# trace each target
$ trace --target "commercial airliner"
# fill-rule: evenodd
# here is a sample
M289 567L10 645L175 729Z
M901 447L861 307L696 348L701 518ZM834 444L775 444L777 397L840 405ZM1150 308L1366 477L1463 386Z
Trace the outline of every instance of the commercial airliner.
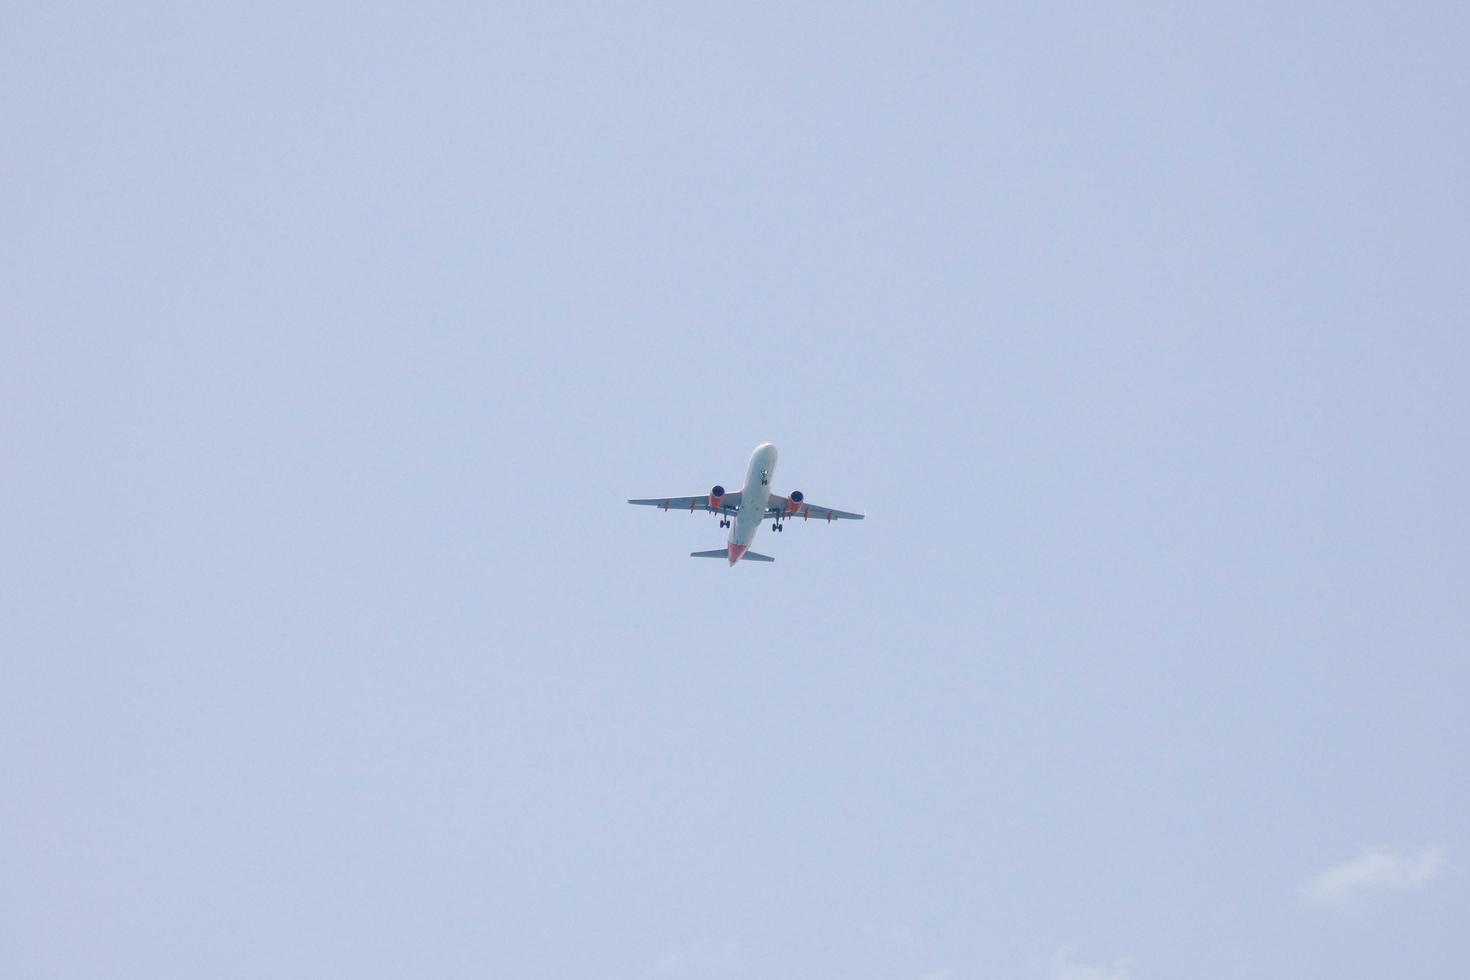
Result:
M806 503L803 492L796 490L785 496L772 493L770 483L777 460L777 450L771 443L761 443L754 451L749 464L743 489L730 494L720 485L713 486L707 495L628 500L629 504L653 506L666 510L707 511L721 516L720 527L731 527L726 549L692 552L691 557L712 558L726 557L731 566L742 559L772 563L773 558L749 550L763 519L773 518L773 531L782 531L787 518L837 520L861 520L865 516Z

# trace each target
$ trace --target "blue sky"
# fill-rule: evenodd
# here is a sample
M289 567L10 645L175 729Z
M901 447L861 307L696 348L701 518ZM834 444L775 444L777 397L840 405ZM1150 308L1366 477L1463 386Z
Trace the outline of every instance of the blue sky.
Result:
M1453 5L726 7L447 5L35 6L15 11L0 42L4 99L0 335L5 533L0 575L0 962L25 977L339 976L1060 980L1463 977L1469 967L1464 774L1470 466L1466 13ZM750 449L767 439L781 447L776 489L870 515L863 524L801 526L759 539L776 564L732 568L685 557L723 541L713 518L628 508L624 498L738 485Z

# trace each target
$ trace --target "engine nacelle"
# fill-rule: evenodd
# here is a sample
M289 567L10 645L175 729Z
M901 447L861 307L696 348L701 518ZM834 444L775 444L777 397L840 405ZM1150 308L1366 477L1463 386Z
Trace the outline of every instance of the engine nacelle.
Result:
M788 497L788 501L787 512L792 513L800 511L803 505L804 495L800 490L794 490Z
M726 492L724 487L716 485L711 488L708 502L711 509L717 510L721 508L724 496Z

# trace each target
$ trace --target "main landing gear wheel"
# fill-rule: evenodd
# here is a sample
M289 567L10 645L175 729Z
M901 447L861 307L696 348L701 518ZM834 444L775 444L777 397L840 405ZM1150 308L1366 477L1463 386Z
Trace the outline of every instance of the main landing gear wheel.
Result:
M723 528L729 527L731 523L729 519L721 519L719 526Z

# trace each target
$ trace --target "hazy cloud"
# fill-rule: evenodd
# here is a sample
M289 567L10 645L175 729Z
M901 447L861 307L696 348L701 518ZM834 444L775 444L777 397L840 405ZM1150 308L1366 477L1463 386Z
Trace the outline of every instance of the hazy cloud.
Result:
M668 948L646 969L645 976L651 980L672 980L676 978L693 977L727 976L734 969L738 952L737 943L730 941L718 946L681 946Z
M1074 947L1066 946L1056 951L1051 957L1049 975L1050 980L1130 980L1127 959L1121 959L1106 967L1087 964L1076 959Z
M1303 885L1303 898L1313 905L1343 906L1366 894L1389 890L1411 890L1422 888L1440 874L1444 863L1443 851L1436 847L1425 847L1412 850L1380 848L1367 850L1357 858L1327 868Z

